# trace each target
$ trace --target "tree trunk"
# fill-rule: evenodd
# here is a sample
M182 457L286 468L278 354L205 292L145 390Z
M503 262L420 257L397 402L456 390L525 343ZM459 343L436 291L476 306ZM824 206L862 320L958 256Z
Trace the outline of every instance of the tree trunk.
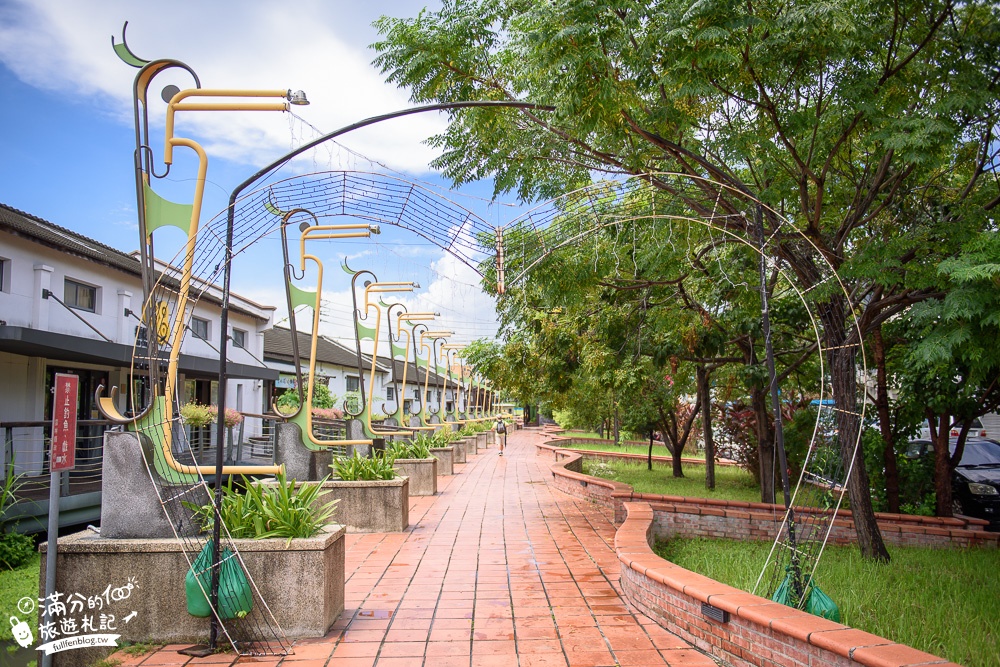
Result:
M616 446L620 446L619 417L619 410L617 402L616 402L614 407L613 424L614 442Z
M652 455L654 439L653 431L651 428L649 435L649 444L647 458L647 470L652 472Z
M773 431L770 425L770 419L767 407L767 400L766 387L752 387L750 391L751 397L751 407L754 413L757 442L761 496L761 502L774 503L776 490L775 481L776 477L775 471Z
M927 417L930 428L930 434L934 449L934 480L936 496L935 515L941 517L953 517L951 482L950 456L949 447L951 416L947 413L935 414L928 412Z
M876 407L879 421L880 431L883 442L883 458L887 508L889 512L899 513L899 481L897 461L895 449L895 438L891 424L885 362L885 352L881 329L880 327L873 332L874 350L874 359L876 366Z
M710 375L706 366L697 366L697 379L699 399L701 406L706 467L705 480L706 489L715 490L715 476L714 461L715 451L712 431L710 395Z
M890 558L877 524L871 500L869 481L864 462L862 448L858 446L860 433L860 417L857 403L856 368L856 347L845 345L843 325L845 318L835 316L841 304L835 303L826 309L825 336L829 356L834 399L837 409L838 439L844 472L851 470L847 482L847 491L862 557L888 563Z

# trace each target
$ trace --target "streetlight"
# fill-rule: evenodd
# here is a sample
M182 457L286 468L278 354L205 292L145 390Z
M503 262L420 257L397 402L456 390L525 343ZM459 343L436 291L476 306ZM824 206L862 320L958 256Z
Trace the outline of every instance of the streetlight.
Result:
M396 421L405 428L426 428L422 426L416 427L403 423L404 415L408 421L410 416L403 408L406 395L406 378L410 363L410 341L413 337L412 330L417 324L413 324L409 329L403 329L403 322L428 322L441 315L441 313L409 313L401 303L393 303L389 308L389 348L392 352L392 375L394 384L396 379L396 349L403 349L403 384L402 392L396 382ZM400 308L402 312L396 317L396 334L394 339L392 332L392 308ZM407 340L404 346L396 346L403 338L404 332L407 336ZM419 377L417 383L418 388L420 384Z
M370 271L362 271L354 274L352 281L352 297L355 303L354 314L356 329L356 340L359 369L361 375L361 364L360 332L362 319L367 320L369 310L374 309L375 319L372 338L373 342L372 360L366 405L363 405L362 410L365 415L365 424L369 435L374 437L375 431L371 422L371 413L373 402L380 328L381 324L381 309L378 302L372 300L372 294L379 294L401 292L411 292L421 286L415 282L379 282L374 274ZM366 273L376 280L365 282L364 286L363 317L362 312L357 306L357 295L355 287L358 277ZM378 433L381 435L409 435L409 432L399 431ZM364 393L361 398L364 402Z
M311 405L314 391L319 319L324 270L323 262L316 256L306 252L306 240L325 240L349 238L367 238L381 232L378 225L360 223L336 225L323 225L311 211L299 208L284 213L281 225L282 244L284 256L286 293L299 397L299 409L294 413L283 417L288 421L298 424L304 435L303 443L307 448L316 450L324 447L350 445L371 445L371 439L331 440L317 438L314 433ZM299 306L307 306L313 309L307 390L303 397L295 318L295 309ZM301 233L299 241L300 258L298 271L302 275L298 277L288 255L287 227L292 217L300 212L312 217L312 223L306 222L299 226ZM315 292L296 287L292 283L292 278L304 278L307 260L311 260L317 269L317 287ZM275 405L271 408L280 415Z
M440 347L445 356L446 369L445 382L445 397L447 390L447 379L452 373L451 353L455 353L457 359L457 354L466 347L464 344L452 343L446 343ZM459 419L459 405L460 393L462 386L456 377L456 385L453 411L455 415L456 421L447 423L462 423L463 419Z

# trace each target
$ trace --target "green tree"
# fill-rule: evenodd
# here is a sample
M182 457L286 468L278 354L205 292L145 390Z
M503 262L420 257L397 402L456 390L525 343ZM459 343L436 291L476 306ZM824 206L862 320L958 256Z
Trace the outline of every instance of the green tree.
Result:
M447 131L430 141L444 151L435 164L457 184L492 177L498 192L515 191L525 200L557 195L590 180L593 170L638 174L665 171L708 177L733 189L717 191L716 207L727 214L746 209L743 193L751 193L788 217L809 242L788 236L775 245L775 260L788 267L818 308L838 416L845 469L852 469L848 492L862 552L868 557L889 560L872 512L864 464L849 466L860 425L856 388L858 346L878 324L933 294L929 273L977 229L966 213L970 200L998 203L997 184L982 178L994 158L1000 64L1000 24L996 5L986 0L957 3L946 0L839 0L791 5L775 0L747 4L723 0L616 0L528 2L521 0L456 0L411 19L379 19L378 65L417 102L465 100L525 100L555 106L552 113L473 109L453 111ZM676 191L669 178L650 179L665 192ZM847 292L838 290L825 262L839 273ZM768 236L779 232L776 219L763 220Z
M951 474L962 458L966 438L974 418L1000 409L1000 315L1000 235L991 230L978 236L965 246L958 257L942 262L939 273L948 288L942 298L930 300L913 307L901 324L910 343L903 373L901 394L908 405L924 417L928 423L934 445L935 469L936 515L949 516L958 508L953 505L951 490ZM960 427L954 452L950 452L950 435L953 425Z

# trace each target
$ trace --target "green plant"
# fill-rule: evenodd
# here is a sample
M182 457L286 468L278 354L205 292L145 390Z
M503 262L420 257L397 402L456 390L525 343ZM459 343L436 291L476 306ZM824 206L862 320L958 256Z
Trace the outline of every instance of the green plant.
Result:
M19 500L16 495L21 486L20 477L15 475L12 466L8 466L6 475L0 488L0 569L5 568L9 570L15 570L28 561L35 552L33 537L16 532L12 529L16 522L4 518L6 511ZM9 528L5 525L8 521L13 525Z
M181 420L185 425L193 427L202 427L212 423L214 417L213 412L213 406L203 405L193 401L181 406L180 411Z
M449 428L444 428L436 431L432 437L436 444L433 446L440 447L446 447L460 436Z
M996 600L1000 592L1000 581L996 576L997 551L990 549L936 549L912 547L894 547L892 565L886 565L864 561L856 546L828 546L824 551L816 575L817 582L840 607L845 624L971 667L983 667L1000 664L1000 648L996 641ZM746 591L752 590L771 546L769 542L671 538L654 546L657 554L677 565Z
M373 452L371 457L361 457L355 449L353 456L335 459L331 467L342 481L357 481L390 480L396 478L396 472L393 467L394 459L386 453Z
M232 477L224 488L219 514L231 537L235 539L246 538L256 539L283 538L291 539L312 537L320 533L335 511L337 500L321 503L321 498L330 492L322 492L322 484L327 478L318 482L298 483L294 480L288 480L284 474L279 474L272 483L253 482L243 478L243 489L234 488ZM212 503L200 506L185 502L185 506L193 511L203 530L209 531L214 523L215 513Z
M413 442L399 441L394 442L388 450L386 455L394 459L425 459L431 457L430 446L426 439L421 440L419 436Z
M325 384L314 384L313 389L312 404L311 408L327 409L334 408L336 401L336 395L333 394ZM286 389L278 398L275 402L278 411L285 414L293 412L298 408L300 404L298 392L296 389Z
M40 555L36 551L29 560L16 569L9 571L0 568L0 610L12 612L17 609L18 601L25 597L36 597L39 589ZM13 640L10 624L0 623L0 642ZM28 623L37 622L37 616Z
M34 540L31 536L12 531L5 533L0 533L0 566L9 570L13 570L19 567L31 559L35 552Z

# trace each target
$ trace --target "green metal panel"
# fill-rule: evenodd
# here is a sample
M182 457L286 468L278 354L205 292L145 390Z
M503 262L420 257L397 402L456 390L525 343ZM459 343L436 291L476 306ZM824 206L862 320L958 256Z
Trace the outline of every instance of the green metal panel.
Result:
M405 359L407 355L407 348L405 347L397 346L394 342L391 347L392 347L392 354L394 359L399 358Z
M115 52L122 61L131 66L138 68L144 67L149 61L143 60L132 54L128 47L124 42L115 44L113 40L113 48Z
M143 184L147 234L151 234L156 229L166 226L174 226L190 234L191 221L193 210L193 204L180 204L166 200L153 191L149 185Z
M377 335L377 330L374 328L366 327L356 320L355 322L357 335L359 340L364 340L366 339L374 341Z
M308 306L315 309L317 292L313 290L306 290L300 288L289 282L288 287L290 293L292 306L293 310L299 306Z
M152 441L154 458L154 468L163 481L170 484L196 484L200 481L197 475L178 472L168 464L163 447L166 429L171 428L171 424L165 420L165 396L155 396L153 409L145 417L129 426L130 430L145 434Z

